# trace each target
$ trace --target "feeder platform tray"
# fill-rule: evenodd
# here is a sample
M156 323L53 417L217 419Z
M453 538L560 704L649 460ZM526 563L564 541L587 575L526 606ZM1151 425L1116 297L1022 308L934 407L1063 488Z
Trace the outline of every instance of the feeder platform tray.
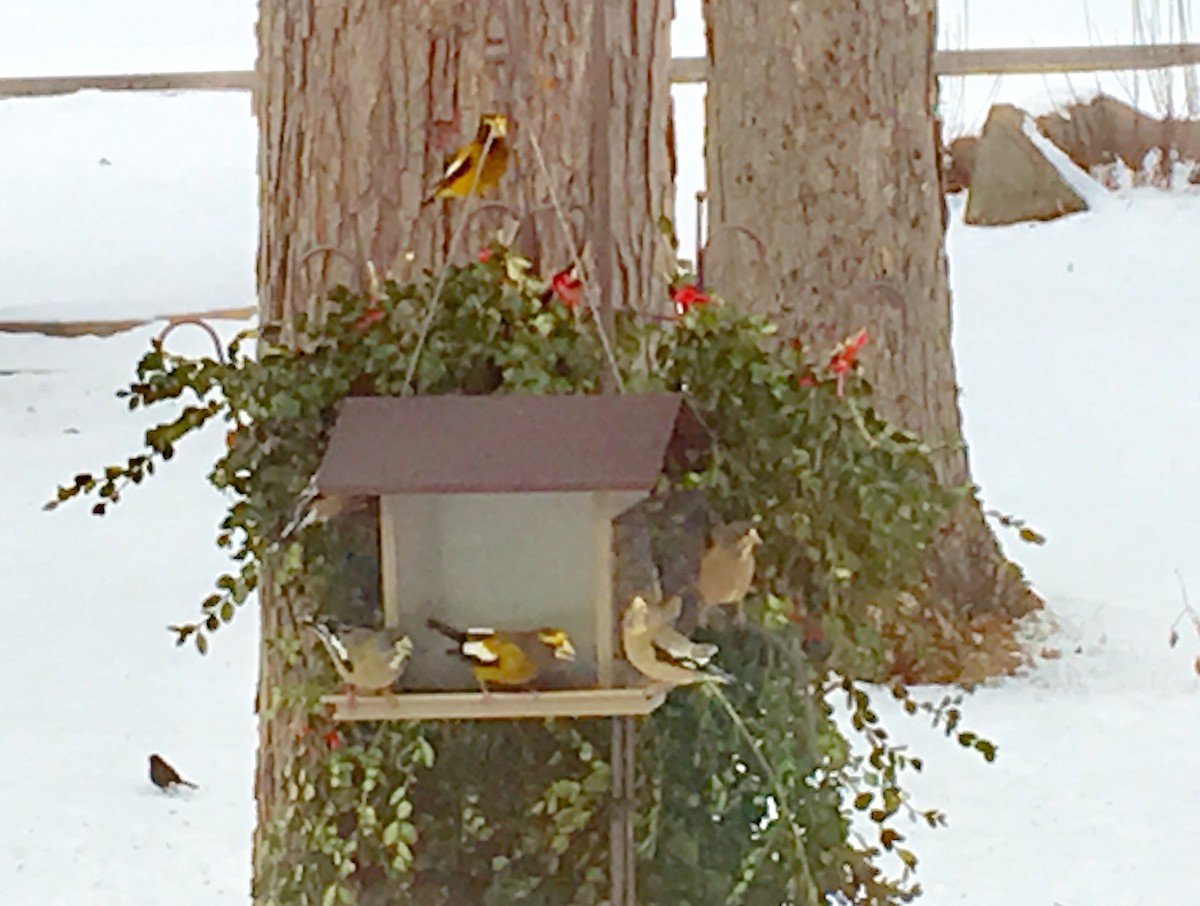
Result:
M663 704L670 687L661 684L633 688L587 689L553 691L493 692L485 697L482 692L401 693L376 695L357 695L352 705L347 694L324 695L321 702L334 707L334 719L338 721L536 719L556 717L571 718L598 718L648 715Z

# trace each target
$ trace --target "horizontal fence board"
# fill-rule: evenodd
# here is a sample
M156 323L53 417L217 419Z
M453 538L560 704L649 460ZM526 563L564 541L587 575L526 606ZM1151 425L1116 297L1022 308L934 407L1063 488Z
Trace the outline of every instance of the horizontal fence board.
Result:
M942 76L1021 74L1042 74L1099 71L1143 70L1200 64L1200 44L1147 45L1005 49L945 50L935 53L935 71Z
M1158 69L1174 66L1200 65L1200 44L1163 44L1151 45L940 50L934 53L934 71L940 76L1027 74ZM83 90L120 91L253 90L256 73L252 70L225 71L129 74L124 75L0 78L0 97L28 97L61 95ZM676 83L703 83L707 76L707 59L703 57L676 57L671 60L671 82Z
M121 91L188 91L253 90L256 73L252 70L232 70L228 71L156 73L113 75L13 78L0 78L0 97L32 97L70 94L82 90Z

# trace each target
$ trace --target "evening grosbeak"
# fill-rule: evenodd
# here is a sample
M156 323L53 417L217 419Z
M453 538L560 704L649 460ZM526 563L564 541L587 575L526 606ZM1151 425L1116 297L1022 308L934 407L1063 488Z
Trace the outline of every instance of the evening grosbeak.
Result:
M411 656L413 647L411 640L403 631L395 628L375 629L364 627L352 627L336 630L310 619L306 624L318 637L328 653L338 674L352 696L361 691L372 695L390 691L403 672Z
M674 629L672 625L676 609L671 601L664 607L650 605L641 595L633 597L622 615L621 624L622 641L626 660L637 670L653 681L673 685L684 685L705 682L727 683L731 680L730 676L707 665L716 652L716 646L696 644Z
M183 779L173 767L157 754L150 754L149 759L149 775L153 784L161 790L169 791L179 786L185 786L195 789L199 788L196 784Z
M707 546L701 560L696 589L698 599L700 625L706 625L712 608L724 605L740 605L745 598L753 581L755 569L755 548L763 542L761 536L750 522L744 521L718 525L710 533Z
M327 521L339 517L349 516L366 511L370 505L370 497L360 496L326 495L318 492L314 476L294 502L291 516L279 536L280 543L290 541L303 529L313 524Z
M464 631L432 618L426 621L429 627L455 642L456 648L451 650L470 664L473 674L486 695L489 685L517 688L527 686L558 661L573 661L577 652L565 631L555 628L543 628L525 631L507 631L488 628L469 628Z
M508 149L505 139L508 131L508 120L503 114L483 114L475 138L448 158L444 174L421 205L428 205L437 199L467 196L475 187L475 193L481 195L499 182L507 167Z
M648 612L648 624L654 645L670 658L700 667L706 666L718 652L719 648L716 644L695 642L676 627L682 611L683 602L680 597L676 596L659 606L647 602Z

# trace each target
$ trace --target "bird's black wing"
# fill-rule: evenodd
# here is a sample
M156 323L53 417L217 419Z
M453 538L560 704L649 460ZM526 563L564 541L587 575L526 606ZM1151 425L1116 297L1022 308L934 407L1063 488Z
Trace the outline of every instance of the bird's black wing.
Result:
M472 165L474 155L470 151L466 151L448 164L444 174L439 182L439 186L445 186L466 175L469 171Z

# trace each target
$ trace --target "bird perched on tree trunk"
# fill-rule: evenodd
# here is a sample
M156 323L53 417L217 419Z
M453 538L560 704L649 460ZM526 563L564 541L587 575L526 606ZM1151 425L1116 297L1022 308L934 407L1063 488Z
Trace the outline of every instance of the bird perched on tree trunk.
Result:
M485 695L489 693L489 684L513 688L526 687L559 661L573 661L577 653L566 632L560 629L547 627L525 631L508 631L484 628L457 629L433 618L426 621L429 627L455 642L457 647L452 651L468 662Z
M695 643L677 631L672 625L679 609L671 602L663 606L652 606L642 596L634 596L626 607L621 621L622 641L626 660L636 669L651 680L672 685L685 685L703 682L727 683L732 679L729 675L710 666L709 662L718 649L714 645Z
M744 521L717 525L710 534L709 542L701 560L696 589L699 607L699 624L706 625L713 608L725 605L740 605L745 598L753 581L755 569L755 550L762 542L762 538L751 522Z
M361 691L372 695L390 691L405 669L413 650L412 642L405 632L396 628L373 629L366 627L355 627L336 630L309 619L306 624L322 642L351 697Z
M199 789L196 784L183 779L175 769L158 754L150 754L149 759L149 775L153 784L161 790L169 791L179 786L185 786L195 789Z
M471 141L456 151L447 161L443 176L422 203L422 208L437 199L466 196L472 192L481 195L498 183L507 168L508 152L506 141L509 125L505 115L492 113L482 115L476 135Z

